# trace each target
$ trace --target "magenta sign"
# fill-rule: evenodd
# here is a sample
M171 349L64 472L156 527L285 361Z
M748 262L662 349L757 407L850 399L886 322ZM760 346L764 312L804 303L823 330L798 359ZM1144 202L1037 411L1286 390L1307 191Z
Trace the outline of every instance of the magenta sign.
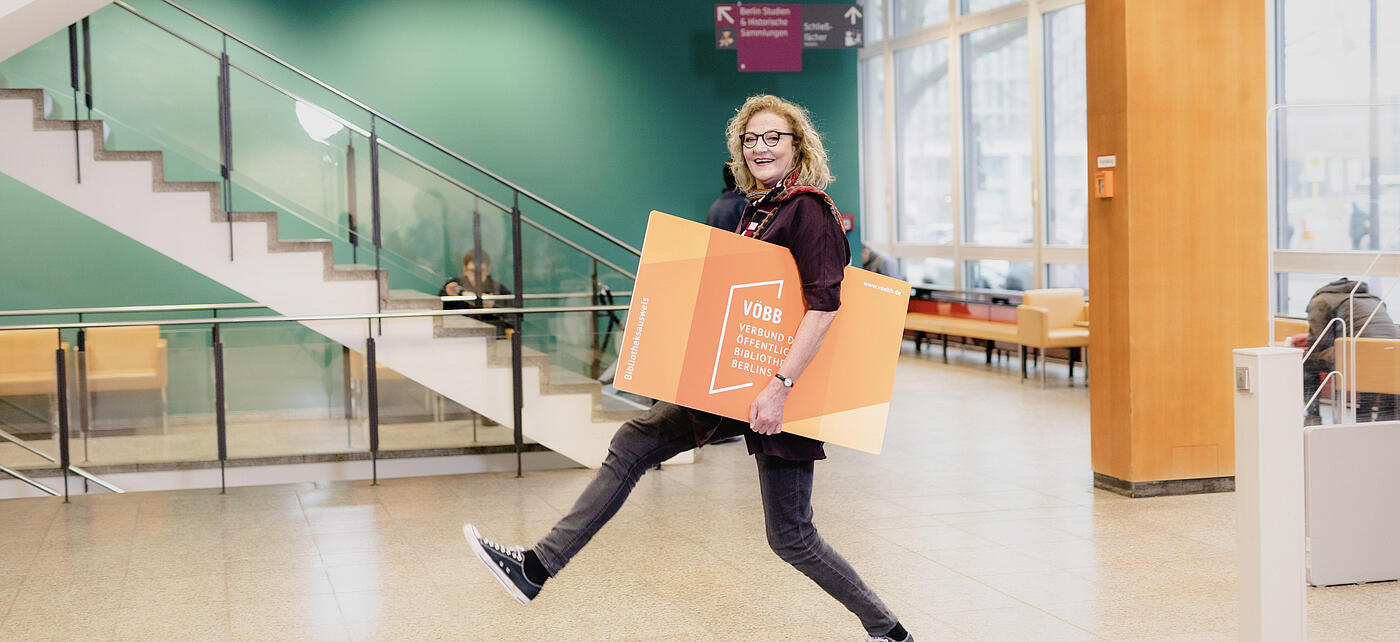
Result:
M736 49L738 53L738 69L742 72L798 72L802 71L803 25L801 17L801 4L716 4L715 8L716 24L716 47L722 49Z

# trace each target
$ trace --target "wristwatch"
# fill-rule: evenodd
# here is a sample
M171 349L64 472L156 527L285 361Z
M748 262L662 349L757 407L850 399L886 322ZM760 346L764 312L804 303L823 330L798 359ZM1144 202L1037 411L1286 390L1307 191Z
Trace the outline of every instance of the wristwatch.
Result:
M774 377L780 381L785 387L790 388L794 386L794 380L787 377L779 373L775 373Z

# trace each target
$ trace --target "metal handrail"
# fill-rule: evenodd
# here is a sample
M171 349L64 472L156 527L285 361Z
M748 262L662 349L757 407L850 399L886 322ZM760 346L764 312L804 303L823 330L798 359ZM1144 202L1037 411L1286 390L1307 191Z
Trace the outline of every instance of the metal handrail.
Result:
M378 144L412 164L450 183L503 212L510 212L512 208L456 179L409 153L381 139L377 139ZM294 101L310 106L347 129L367 138L371 133L334 113L307 100L252 71L231 61L229 66L254 80ZM630 278L635 279L635 274L564 237L528 217L522 216L523 222ZM217 60L219 55L148 16L121 0L116 0L113 4ZM617 243L622 243L584 221L516 187L507 181L507 185L547 206L553 208L568 218ZM639 256L639 251L623 243L623 248ZM394 122L365 107L376 116L392 123ZM421 139L435 147L445 149L431 141ZM293 67L287 66L293 71L306 75ZM447 150L449 154L457 158L461 157ZM265 53L255 47L247 45L261 53ZM275 61L282 62L272 56L267 56ZM177 5L170 3L182 11L186 11ZM344 96L332 88L333 93ZM307 76L311 81L321 82ZM363 108L358 102L348 99ZM486 173L496 179L495 174Z
M48 309L20 310L6 310L0 311L0 317L15 316L29 316L75 314L125 313L211 310L254 309L269 309L266 305L255 303L231 303L227 304L186 304L155 306L138 306Z
M81 468L70 464L68 470L113 493L124 493L124 490L111 483L101 479ZM0 439L4 439L52 463L59 463L56 458L32 447L17 437L0 429ZM52 495L56 496L61 494L7 468L0 466L0 470L12 475Z
M0 438L11 442L30 452L43 458L51 462L57 462L56 458L45 453L30 446L25 442L14 435L3 430L0 430Z
M496 308L367 313L336 314L296 316L224 317L217 318L146 321L119 321L39 324L0 326L0 331L44 329L61 329L155 326L224 325L251 323L362 320L447 316L483 316L492 315L594 312L627 310L629 306L621 305L561 306L530 308Z
M1337 386L1345 386L1345 377L1340 371L1334 370L1327 374L1304 406L1305 413L1317 399L1329 381L1335 377L1339 382ZM1339 413L1339 409L1334 408L1334 419ZM1334 386L1334 404L1335 400L1336 386Z
M45 493L51 496L59 496L61 493L13 469L0 465L0 471Z
M81 314L153 312L246 309L272 309L267 305L255 303L228 303L226 304L180 304L153 306L140 306L14 310L0 310L0 317L15 316L35 316ZM539 293L522 295L524 299L553 299L583 297L590 296L590 292L575 292L571 293ZM482 295L482 299L490 300L501 299L512 299L515 295ZM438 297L445 301L468 300L475 300L476 296ZM614 296L631 296L631 291L615 291ZM0 429L0 438L4 432ZM457 311L453 314L459 314L463 312Z
M1342 331L1345 336L1347 332L1345 321L1339 317L1333 317L1319 334L1317 338L1305 353L1303 357L1304 363L1308 358L1327 335L1333 325L1339 323L1342 325Z
M522 298L526 300L545 299L559 299L589 297L593 294L589 292L577 292L573 293L553 293L523 294ZM475 295L459 295L457 296L445 296L437 297L444 301L474 301L479 298ZM511 294L484 294L479 296L480 300L501 300L514 299L515 295ZM631 291L612 292L613 296L631 297Z
M635 255L640 257L640 251L610 234L476 163L355 99L306 72L288 63L176 3L171 0L161 0L166 4L176 9L296 74L341 98L379 119L397 128L424 143L487 176L516 192L554 211L562 216ZM117 0L114 4L130 9L129 5Z
M80 467L69 464L68 470L101 487L113 493L120 494L125 493L124 490L112 484L93 475Z

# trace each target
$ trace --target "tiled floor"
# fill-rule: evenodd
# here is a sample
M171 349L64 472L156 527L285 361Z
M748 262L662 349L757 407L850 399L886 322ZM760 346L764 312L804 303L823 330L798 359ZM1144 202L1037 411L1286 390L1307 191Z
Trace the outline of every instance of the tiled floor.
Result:
M705 448L701 463L648 473L612 524L527 608L513 602L471 556L459 530L470 519L494 539L525 544L541 536L571 503L592 473L580 470L388 480L375 487L357 483L231 489L228 495L196 491L80 497L67 506L48 498L0 501L0 640L301 639L480 639L863 640L858 621L766 548L752 459L737 444ZM1234 639L1235 633L1233 494L1133 500L1090 489L1087 391L1052 375L1050 389L1020 384L1009 369L987 369L975 353L949 364L909 354L901 362L885 455L872 456L836 448L817 468L816 516L825 537L855 565L920 640ZM1317 641L1400 638L1400 584L1309 590L1310 636Z

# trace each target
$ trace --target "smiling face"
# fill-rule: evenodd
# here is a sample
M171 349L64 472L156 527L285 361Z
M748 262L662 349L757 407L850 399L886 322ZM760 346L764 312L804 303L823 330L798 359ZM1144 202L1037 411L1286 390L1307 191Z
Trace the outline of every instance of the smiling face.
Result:
M786 118L772 111L765 110L754 114L749 120L744 131L760 137L752 148L742 148L747 167L761 189L770 189L793 169L796 155L794 136L781 136L777 144L771 147L761 138L763 134L770 131L791 132L792 128Z

